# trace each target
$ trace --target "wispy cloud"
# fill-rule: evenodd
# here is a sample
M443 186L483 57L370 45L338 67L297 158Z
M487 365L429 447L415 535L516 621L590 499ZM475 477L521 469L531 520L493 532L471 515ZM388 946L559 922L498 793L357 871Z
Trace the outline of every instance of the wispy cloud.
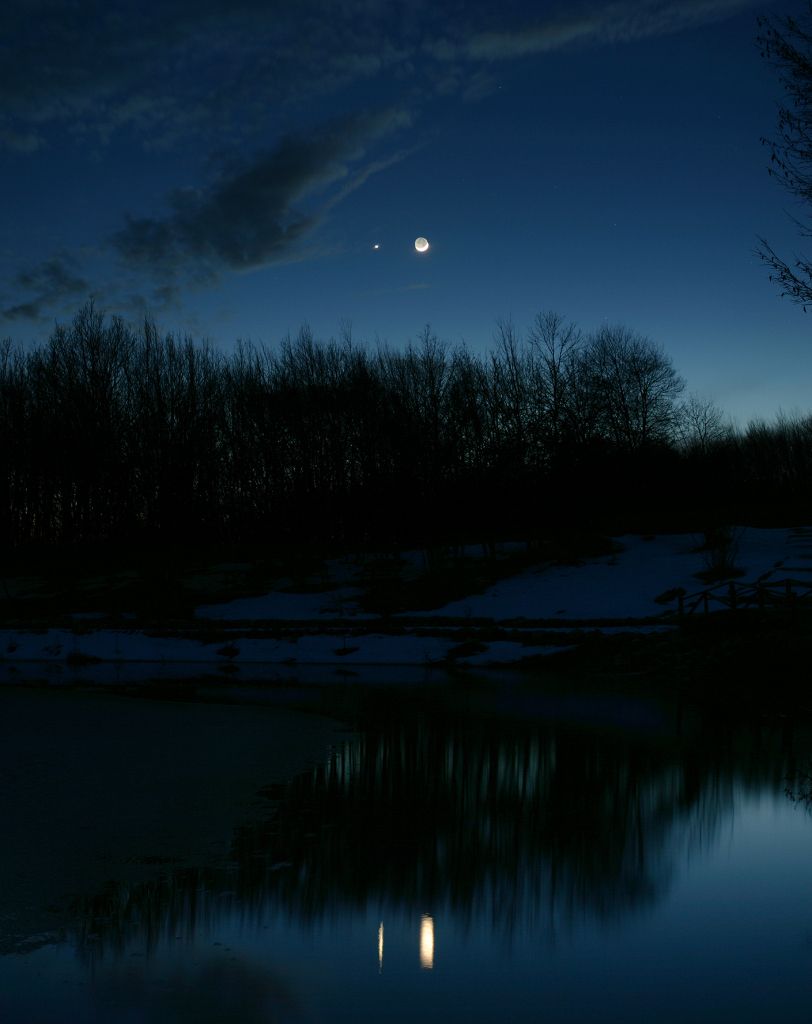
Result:
M345 0L327 5L321 0L202 0L194 5L185 0L138 4L125 0L83 0L69 5L62 0L4 0L0 26L0 146L30 148L56 127L101 146L120 133L139 140L146 149L169 148L186 140L246 139L268 129L269 121L301 108L316 95L332 94L354 81L368 80L405 62L414 48L425 0L411 0L412 18L392 18L388 0Z
M4 148L12 152L23 154L33 153L45 148L46 144L42 135L35 131L27 130L18 130L7 128L0 131L0 149Z
M288 118L318 96L334 95L358 82L397 81L402 87L446 93L466 90L471 62L486 63L554 51L566 46L627 41L674 32L738 14L764 0L616 0L611 2L559 1L556 14L546 15L553 5L505 0L496 7L487 0L412 0L396 10L390 0L295 0L203 0L193 5L183 0L137 5L124 0L86 0L74 5L60 0L4 0L0 24L0 145L23 153L37 151L56 126L98 146L125 132L149 149L168 149L190 139L216 141L256 138L275 118Z
M419 281L403 285L364 290L361 294L368 297L378 297L387 295L402 294L411 292L429 290L432 286L427 282L423 281Z
M168 0L138 5L130 0L5 0L0 15L0 146L20 161L36 160L41 151L72 138L103 161L106 143L117 140L151 150L187 147L203 165L213 151L255 152L247 162L189 188L168 192L163 212L148 216L133 210L107 244L124 265L128 290L151 294L157 303L177 302L182 284L207 282L220 275L305 257L319 251L317 229L348 196L417 148L406 130L438 97L475 101L495 89L497 63L533 57L574 46L598 46L668 34L743 13L760 0L560 0L532 5L520 0L412 0L401 6L385 0L252 0ZM63 249L31 270L20 271L11 281L5 319L38 318L51 307L89 291L78 264ZM396 96L399 107L381 114L356 113L374 95ZM356 111L327 126L317 124L323 96L325 109Z
M728 18L755 6L759 0L631 0L623 0L598 7L591 7L506 31L474 32L458 47L451 48L453 53L477 61L495 61L548 53L576 44L598 45L632 41L670 34Z
M11 305L2 310L2 317L7 320L38 319L43 315L44 310L67 299L74 299L78 296L85 295L91 290L88 282L77 273L70 255L64 253L59 253L33 267L19 271L13 281L14 291L34 292L26 301Z
M161 218L131 218L112 238L113 247L128 265L144 267L158 274L175 273L200 280L226 270L244 270L294 258L300 241L312 232L329 210L375 173L390 165L398 156L368 161L367 150L379 139L409 124L409 116L405 111L393 110L377 114L348 118L307 137L287 136L271 151L258 154L249 165L222 177L209 188L173 192L169 197L169 212Z

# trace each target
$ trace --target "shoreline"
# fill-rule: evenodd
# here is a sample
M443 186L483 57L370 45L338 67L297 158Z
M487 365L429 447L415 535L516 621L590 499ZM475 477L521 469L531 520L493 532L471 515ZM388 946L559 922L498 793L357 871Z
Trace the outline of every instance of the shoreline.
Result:
M494 621L460 622L422 619L417 622L366 621L363 628L347 622L212 623L168 629L137 629L108 626L92 629L83 626L0 628L0 681L38 670L87 675L109 668L181 667L231 672L306 667L358 668L362 667L463 668L517 667L571 650L586 639L598 636L640 636L674 631L673 621L651 619L584 623L507 623Z

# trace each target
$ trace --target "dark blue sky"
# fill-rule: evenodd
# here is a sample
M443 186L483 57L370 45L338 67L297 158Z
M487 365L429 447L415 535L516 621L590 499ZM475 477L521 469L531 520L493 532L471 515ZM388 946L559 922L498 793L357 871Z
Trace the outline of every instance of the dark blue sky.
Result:
M606 322L627 324L663 346L690 387L739 419L812 408L812 317L779 295L753 251L763 234L782 255L803 248L789 219L793 202L768 178L762 136L772 134L781 90L775 71L760 60L755 17L801 12L804 4L742 0L617 0L611 3L430 0L209 0L182 2L7 0L0 20L0 161L4 200L0 236L0 333L22 341L46 338L55 320L66 319L93 293L99 306L135 320L149 311L162 327L208 338L227 349L238 337L273 343L306 321L324 339L350 320L356 341L402 346L428 322L442 339L481 351L490 346L497 318L509 318L522 331L540 310L555 309L588 330ZM432 245L421 257L412 244L422 233Z

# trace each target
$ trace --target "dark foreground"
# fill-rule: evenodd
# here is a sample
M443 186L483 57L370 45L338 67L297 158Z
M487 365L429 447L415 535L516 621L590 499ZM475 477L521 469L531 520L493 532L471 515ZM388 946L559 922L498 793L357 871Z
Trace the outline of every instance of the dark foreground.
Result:
M350 681L263 689L206 691L209 704L151 696L133 697L76 690L0 690L0 821L0 1018L5 1024L189 1022L494 1021L807 1021L812 990L808 969L812 932L812 816L807 812L812 733L802 718L707 707L674 691L658 699L607 686L573 688L521 676L478 679L363 687Z

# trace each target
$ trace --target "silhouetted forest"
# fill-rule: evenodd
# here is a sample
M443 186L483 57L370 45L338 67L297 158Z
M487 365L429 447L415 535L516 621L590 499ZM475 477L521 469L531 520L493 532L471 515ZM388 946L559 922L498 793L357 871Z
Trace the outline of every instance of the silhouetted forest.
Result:
M734 430L714 405L689 397L668 356L651 341L621 326L585 334L553 313L540 314L523 337L508 323L498 323L493 349L483 356L443 344L428 328L402 351L357 345L347 331L337 340L318 342L306 328L272 348L240 343L230 355L188 338L161 334L150 320L136 330L88 305L37 348L0 343L0 528L11 549L34 545L312 543L333 547L484 542L507 536L531 541L550 526L609 530L701 529L714 522L751 522L808 516L812 478L812 416Z

